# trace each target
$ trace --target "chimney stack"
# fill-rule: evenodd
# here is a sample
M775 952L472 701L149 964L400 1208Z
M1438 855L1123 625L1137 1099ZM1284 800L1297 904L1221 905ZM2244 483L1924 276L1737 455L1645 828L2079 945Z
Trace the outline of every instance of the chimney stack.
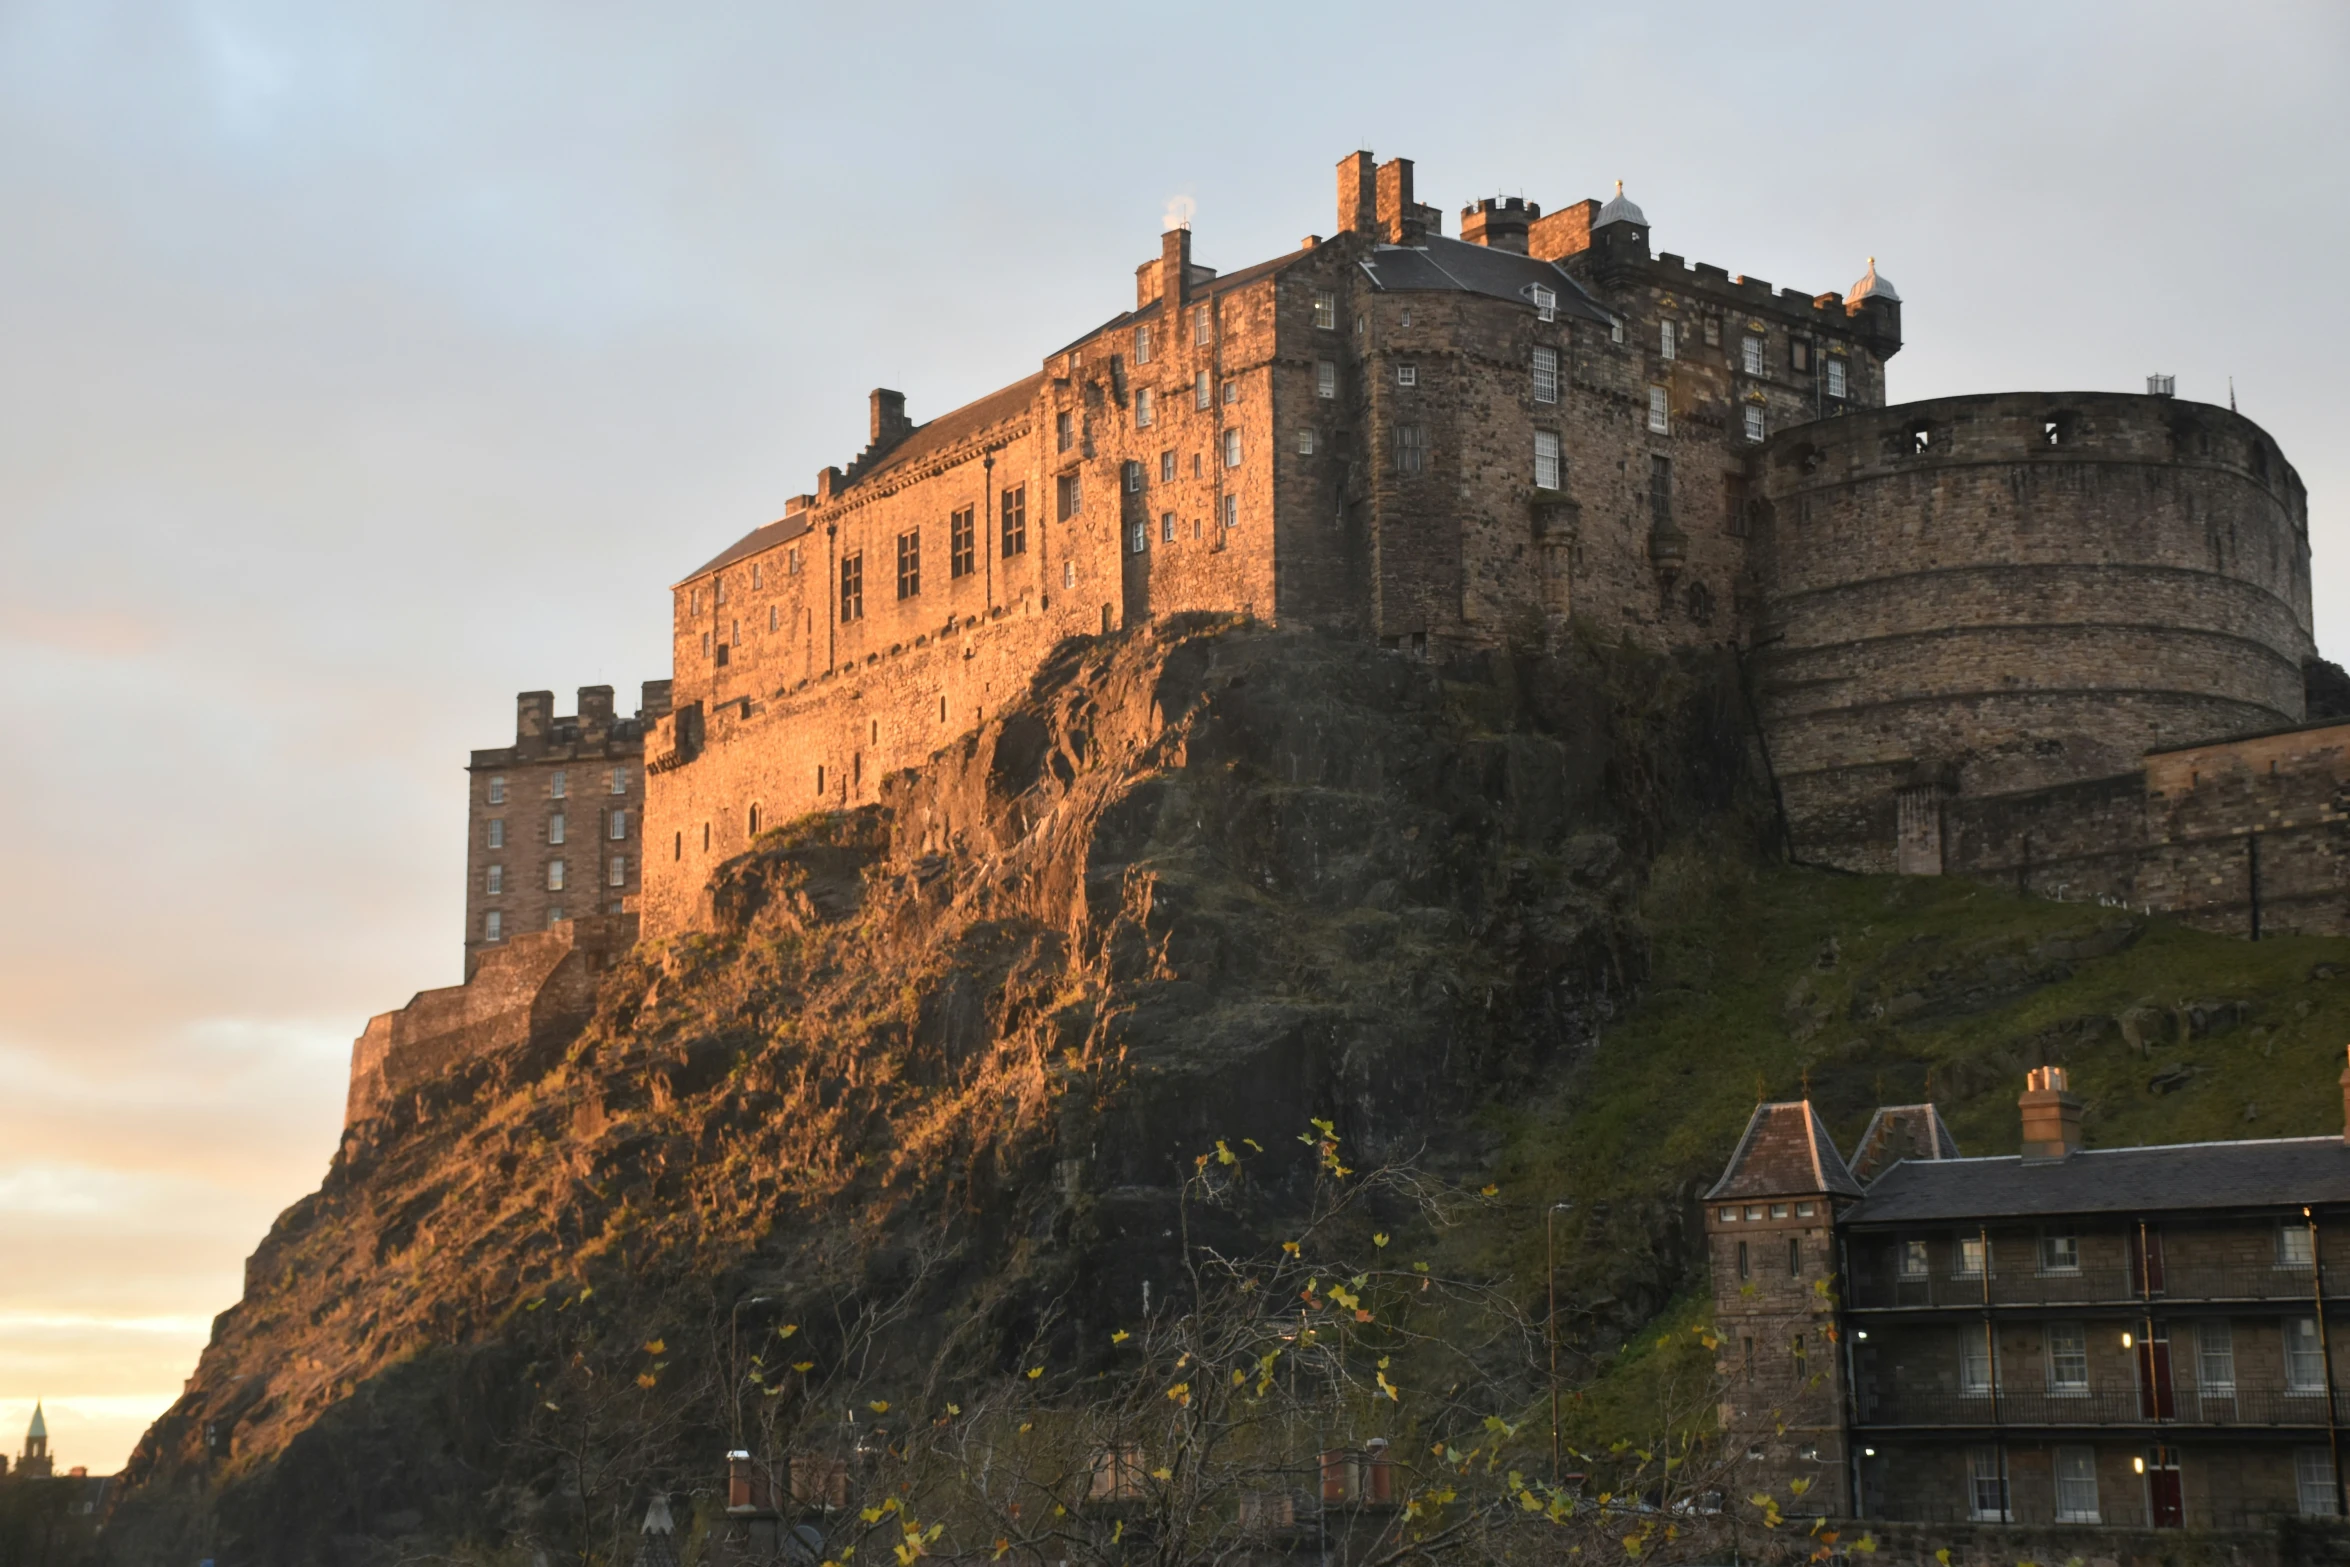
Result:
M2032 1069L2027 1078L2027 1090L2018 1100L2022 1123L2022 1157L2025 1162L2059 1162L2081 1149L2081 1103L2068 1093L2065 1069L2054 1065Z
M517 694L517 743L546 739L551 732L554 706L552 691L531 691Z
M1163 232L1160 266L1159 291L1167 333L1175 332L1174 315L1185 305L1191 260L1191 232L1188 226L1179 226Z
M1353 153L1339 163L1337 169L1337 233L1369 232L1376 226L1378 206L1374 155L1368 150Z
M576 712L583 732L604 732L609 730L614 715L614 688L608 685L578 688Z
M904 393L878 387L870 392L870 420L869 445L877 453L893 447L913 431L913 425L906 415Z
M1376 169L1376 189L1377 219L1382 238L1393 244L1407 243L1406 225L1414 217L1413 165L1410 159L1395 158Z

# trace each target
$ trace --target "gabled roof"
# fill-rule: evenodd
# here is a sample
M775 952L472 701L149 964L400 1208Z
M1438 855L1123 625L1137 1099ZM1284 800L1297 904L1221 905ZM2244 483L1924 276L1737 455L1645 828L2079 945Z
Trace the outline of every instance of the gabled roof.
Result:
M1809 1101L1758 1104L1721 1178L1706 1195L1706 1200L1826 1193L1858 1197L1863 1194Z
M1873 1115L1854 1150L1850 1165L1855 1178L1866 1185L1901 1160L1948 1160L1960 1157L1956 1142L1933 1103L1880 1107Z
M2076 1151L2065 1159L2027 1163L2015 1156L1896 1163L1871 1185L1866 1200L1846 1216L1853 1223L1900 1223L1989 1218L2272 1208L2298 1209L2305 1204L2350 1204L2350 1142L2331 1136Z
M1419 291L1466 292L1531 304L1533 286L1540 285L1555 293L1559 311L1602 324L1612 324L1614 317L1596 303L1570 275L1554 263L1514 252L1433 234L1414 246L1377 245L1361 264L1375 286L1384 292Z

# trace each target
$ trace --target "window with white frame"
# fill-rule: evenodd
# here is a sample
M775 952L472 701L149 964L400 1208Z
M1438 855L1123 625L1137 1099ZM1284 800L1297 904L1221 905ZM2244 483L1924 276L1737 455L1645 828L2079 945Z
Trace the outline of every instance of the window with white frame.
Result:
M2313 1317L2287 1319L2284 1324L2284 1354L2287 1391L2298 1394L2322 1393L2325 1383L2325 1366L2317 1325Z
M1176 453L1172 449L1161 451L1159 462L1159 478L1162 483L1173 483L1177 476Z
M627 862L625 857L615 856L608 861L608 886L617 888L626 886L626 870Z
M1399 387L1417 387L1417 369L1415 364L1407 363L1399 363L1396 367L1397 383Z
M1129 525L1128 547L1131 554L1140 555L1146 552L1148 547L1148 525L1146 521L1138 520Z
M551 845L562 845L566 840L566 817L564 813L558 812L549 816L546 841Z
M1138 388L1135 394L1134 411L1134 423L1137 428L1147 428L1153 424L1155 415L1154 392L1149 388Z
M2008 1487L2003 1465L2003 1453L1998 1446L1980 1446L1970 1451L1970 1513L1974 1521L2005 1521L2008 1516Z
M1072 414L1068 411L1060 411L1055 417L1056 440L1057 450L1065 452L1071 449L1075 441L1075 428Z
M565 861L559 858L548 861L546 871L546 890L551 891L563 891L565 884Z
M1538 345L1532 350L1531 369L1532 395L1535 402L1543 404L1557 403L1559 395L1559 361L1557 349Z
M1670 320L1660 322L1659 343L1659 354L1661 359L1672 360L1677 357L1677 324Z
M1138 460L1127 460L1121 465L1125 491L1130 494L1140 493L1143 487L1144 471L1142 463Z
M503 911L493 910L487 912L484 917L483 938L486 942L495 943L502 940L503 924Z
M1984 1271L1986 1256L1986 1240L1980 1235L1960 1235L1954 1243L1952 1254L1954 1276L1967 1278L1980 1277Z
M1317 363L1316 372L1316 388L1318 397L1326 400L1335 399L1337 388L1337 367L1333 361L1324 360Z
M1238 503L1236 495L1228 494L1223 497L1222 516L1223 525L1227 530L1238 528Z
M1653 433L1669 433L1670 427L1668 394L1664 387L1650 387L1648 394L1648 430Z
M1971 1395L1988 1395L1993 1389L1993 1371L1992 1348L1980 1324L1958 1328L1959 1352L1960 1392Z
M1208 308L1202 307L1194 310L1193 315L1194 343L1198 345L1205 345L1212 342L1214 334L1214 324L1211 312Z
M506 778L502 775L495 775L488 780L487 791L487 804L503 804L506 797Z
M1223 455L1223 463L1226 468L1238 468L1242 461L1242 434L1238 428L1228 428L1223 433L1222 443Z
M617 767L610 770L609 779L609 793L613 795L622 795L627 793L627 769Z
M2077 1273L2081 1270L2078 1232L2067 1229L2044 1231L2040 1237L2039 1258L2039 1271L2043 1273Z
M1534 436L1534 484L1537 489L1554 490L1561 488L1562 470L1560 436L1554 431L1535 431Z
M2080 1323L2055 1323L2047 1327L2048 1383L2051 1394L2085 1396L2089 1387L2086 1329Z
M1742 372L1749 376L1760 377L1764 372L1764 340L1760 335L1748 334L1742 338Z
M761 563L754 562L751 567L751 586L756 590L760 589L762 585L763 568Z
M2221 1319L2199 1323L2196 1328L2197 1365L2196 1371L2199 1390L2206 1396L2232 1396L2235 1391L2236 1377L2233 1350L2232 1322Z
M1832 398L1843 398L1847 396L1847 362L1841 357L1830 356L1825 362L1826 394Z
M1554 290L1541 285L1534 285L1531 291L1531 296L1537 312L1537 319L1543 322L1550 322L1556 319L1557 296Z
M1313 314L1314 326L1321 330L1335 330L1337 325L1337 297L1335 292L1330 290L1316 290L1313 299Z
M1076 571L1074 559L1064 559L1063 584L1065 588L1074 588L1076 581Z
M1924 1278L1930 1271L1928 1244L1924 1239L1909 1239L1898 1242L1897 1257L1898 1269L1901 1276L1907 1278Z
M504 867L500 864L492 864L486 868L485 893L492 896L501 895L503 891Z
M2054 1459L2056 1519L2060 1522L2093 1524L2100 1521L2095 1449L2085 1446L2064 1446L2056 1449Z
M1176 516L1173 511L1162 513L1160 521L1160 537L1162 543L1173 543L1176 537Z
M1619 319L1613 319L1610 324L1610 338L1612 343L1621 345L1624 341L1624 331L1623 322Z
M506 837L505 829L506 825L504 818L493 818L487 823L486 846L492 849L499 849L505 845Z
M1195 408L1201 410L1208 409L1212 403L1212 389L1210 373L1205 370L1199 370L1195 377L1194 386Z
M2298 1509L2303 1516L2332 1517L2338 1514L2338 1501L2332 1457L2328 1449L2320 1447L2303 1447L2295 1450L2295 1468Z
M1312 456L1315 451L1315 431L1309 427L1301 427L1297 433L1297 453L1302 456Z
M2288 1221L2279 1225L2277 1233L2276 1265L2283 1268L2306 1269L2312 1267L2313 1255L2310 1227L2299 1221Z
M1743 409L1744 436L1747 441L1759 443L1765 439L1767 432L1765 410L1760 406L1748 404Z
M615 809L608 814L607 837L613 841L624 841L627 837L627 828L628 812L624 809Z
M1152 354L1151 329L1147 324L1138 326L1135 330L1134 339L1135 362L1138 366L1150 363Z

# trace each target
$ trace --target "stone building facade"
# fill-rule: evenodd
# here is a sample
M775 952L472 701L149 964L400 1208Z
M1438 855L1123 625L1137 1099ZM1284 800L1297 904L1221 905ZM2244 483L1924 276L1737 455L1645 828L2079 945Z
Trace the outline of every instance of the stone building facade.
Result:
M576 714L557 717L550 691L519 693L514 744L470 753L464 974L470 981L484 953L521 934L546 930L569 918L631 913L642 882L644 739L648 726L669 710L669 681L646 681L635 717L616 717L611 686L580 687Z
M1723 1424L1734 1451L1743 1446L1754 1486L1786 1499L1788 1512L1936 1525L2261 1529L2281 1519L2341 1516L2340 1430L2350 1411L2337 1305L2350 1261L2350 1136L2085 1151L2063 1068L2036 1068L2020 1100L2024 1152L2012 1158L1962 1158L1930 1105L1881 1110L1846 1166L1805 1103L1763 1105L1707 1202L1706 1225L1725 1383Z

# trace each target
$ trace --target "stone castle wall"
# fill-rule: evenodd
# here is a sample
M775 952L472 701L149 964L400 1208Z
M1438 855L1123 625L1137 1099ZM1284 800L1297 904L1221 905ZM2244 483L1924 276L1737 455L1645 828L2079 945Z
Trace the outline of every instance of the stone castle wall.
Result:
M1894 870L1899 793L1920 788L1957 798L2012 793L2132 771L2146 752L2300 721L2304 662L2312 656L2305 498L2297 476L2262 430L2229 411L2158 396L2012 393L1915 403L1802 426L1774 438L1755 464L1768 530L1757 547L1764 594L1758 666L1763 722L1799 852L1856 870Z

